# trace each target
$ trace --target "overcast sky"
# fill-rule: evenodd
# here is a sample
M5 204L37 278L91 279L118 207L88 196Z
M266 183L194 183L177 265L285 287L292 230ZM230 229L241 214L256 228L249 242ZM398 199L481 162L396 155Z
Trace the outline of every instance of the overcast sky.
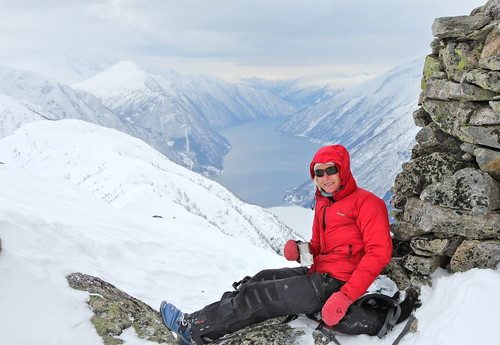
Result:
M131 60L141 65L155 64L176 69L182 72L206 73L227 78L238 76L280 77L280 78L339 71L379 73L416 58L421 58L430 52L431 26L435 17L467 15L475 8L485 4L487 0L367 0L363 1L353 0L181 0L175 1L163 0L0 0L0 63L8 63L31 55L62 53L72 56L97 58L104 57L119 60Z

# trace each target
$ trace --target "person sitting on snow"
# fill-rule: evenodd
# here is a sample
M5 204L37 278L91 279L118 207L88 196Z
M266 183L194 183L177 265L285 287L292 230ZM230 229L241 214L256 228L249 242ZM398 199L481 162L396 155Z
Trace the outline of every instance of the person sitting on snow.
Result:
M315 197L316 201L310 246L313 262L310 268L304 267L263 270L252 277L247 277L234 291L225 293L219 301L212 303L197 311L187 314L182 312L171 303L161 302L160 311L163 320L168 329L178 335L181 345L201 345L248 326L275 317L300 314L311 314L321 312L323 322L331 326L337 324L343 317L352 303L365 293L367 289L390 261L392 254L392 243L387 210L385 202L370 192L358 187L350 169L350 160L348 151L342 145L333 145L320 148L310 164L310 174L317 188ZM291 261L299 261L298 241L290 240L285 243L284 252L285 258Z

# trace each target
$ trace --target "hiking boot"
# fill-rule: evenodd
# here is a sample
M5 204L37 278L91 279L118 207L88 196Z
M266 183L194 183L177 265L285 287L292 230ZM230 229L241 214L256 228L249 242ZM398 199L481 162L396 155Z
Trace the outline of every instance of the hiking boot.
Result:
M167 328L174 334L181 345L196 345L196 343L192 340L191 335L191 326L187 318L187 314L183 314L179 309L170 303L163 301L160 307L160 313L163 321Z

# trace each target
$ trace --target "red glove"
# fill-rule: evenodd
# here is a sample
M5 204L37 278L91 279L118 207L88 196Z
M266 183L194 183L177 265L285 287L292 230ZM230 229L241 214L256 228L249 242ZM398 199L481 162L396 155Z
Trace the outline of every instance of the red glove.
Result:
M287 260L292 261L297 261L299 258L299 252L297 244L295 240L288 240L285 245L284 248L284 255Z
M353 302L347 295L340 291L332 294L325 304L322 309L322 319L327 325L332 326L336 324L343 318L347 311L349 307Z

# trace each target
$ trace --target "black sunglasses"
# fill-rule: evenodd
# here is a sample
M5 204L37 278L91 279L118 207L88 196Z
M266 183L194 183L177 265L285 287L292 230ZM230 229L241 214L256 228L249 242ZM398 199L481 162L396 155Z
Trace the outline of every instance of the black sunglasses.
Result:
M330 176L338 173L338 169L334 166L332 166L325 169L317 169L315 170L315 174L317 177L321 177L324 176L325 173Z

